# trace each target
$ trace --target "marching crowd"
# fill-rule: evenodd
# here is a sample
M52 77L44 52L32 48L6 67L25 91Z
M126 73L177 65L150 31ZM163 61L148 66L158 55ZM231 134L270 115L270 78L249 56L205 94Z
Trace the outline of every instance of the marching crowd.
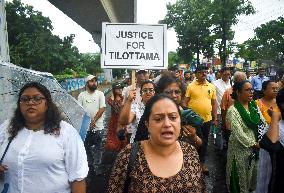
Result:
M84 143L75 129L65 121L63 116L51 99L50 93L46 87L36 82L27 83L20 91L14 116L0 125L0 165L1 177L5 189L11 193L37 193L41 192L52 193L86 193L86 178L91 176L101 162L103 148L113 151L116 158L109 179L109 183L106 192L191 192L198 193L207 192L204 176L210 174L206 162L208 156L207 149L210 130L217 127L222 133L221 149L227 153L226 177L227 191L233 193L279 193L284 192L284 187L281 183L284 179L284 167L281 163L284 159L284 89L284 75L280 74L278 79L274 77L266 77L266 68L259 68L255 77L240 71L233 71L225 66L216 73L204 66L198 66L194 72L186 71L182 73L175 67L168 70L162 70L158 76L145 70L137 70L136 75L136 84L132 85L128 81L126 86L118 83L113 83L111 96L105 98L104 94L97 89L97 80L95 76L89 75L86 80L86 90L78 95L78 102L91 117L91 123ZM107 129L104 125L106 101L111 108L111 114L108 120ZM104 130L108 130L104 147L102 142Z

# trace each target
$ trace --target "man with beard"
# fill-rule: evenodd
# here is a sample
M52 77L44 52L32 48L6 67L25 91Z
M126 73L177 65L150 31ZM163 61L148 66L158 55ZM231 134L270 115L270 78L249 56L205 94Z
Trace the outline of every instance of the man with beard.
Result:
M102 142L102 138L104 126L103 123L104 118L103 114L106 106L105 101L105 97L103 93L97 89L97 79L94 75L89 75L86 79L86 91L79 94L78 99L79 104L81 104L85 110L89 115L91 119L90 129L88 130L86 138L84 143L87 155L89 167L89 174L94 172L94 167L100 164L102 152L101 150ZM94 149L94 160L93 158L91 150Z
M189 71L185 71L184 74L184 82L186 85L187 86L192 82L191 77L191 72Z

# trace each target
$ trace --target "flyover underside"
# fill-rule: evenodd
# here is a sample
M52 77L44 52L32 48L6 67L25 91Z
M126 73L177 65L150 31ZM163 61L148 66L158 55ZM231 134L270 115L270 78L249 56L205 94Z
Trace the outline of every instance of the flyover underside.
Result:
M98 44L100 44L100 41L102 29L102 22L112 22L127 23L131 23L135 22L136 12L136 0L79 0L81 1L75 0L49 0L50 4L51 3L59 9L65 14L77 23L83 28L93 35L94 41Z

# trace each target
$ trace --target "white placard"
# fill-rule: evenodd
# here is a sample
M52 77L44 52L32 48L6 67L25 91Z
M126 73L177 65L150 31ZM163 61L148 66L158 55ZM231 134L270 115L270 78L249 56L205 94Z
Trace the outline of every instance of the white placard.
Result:
M113 68L136 69L166 69L168 64L168 56L166 47L167 43L166 44L167 36L166 38L167 26L164 24L149 24L123 23L102 23L102 38L101 45L102 49L101 60L101 68Z

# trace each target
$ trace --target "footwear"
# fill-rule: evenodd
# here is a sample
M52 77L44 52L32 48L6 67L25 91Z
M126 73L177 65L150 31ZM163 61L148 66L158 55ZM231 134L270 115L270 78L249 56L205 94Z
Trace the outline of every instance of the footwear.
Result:
M209 170L207 166L203 164L201 164L201 166L203 174L208 175L209 175Z

